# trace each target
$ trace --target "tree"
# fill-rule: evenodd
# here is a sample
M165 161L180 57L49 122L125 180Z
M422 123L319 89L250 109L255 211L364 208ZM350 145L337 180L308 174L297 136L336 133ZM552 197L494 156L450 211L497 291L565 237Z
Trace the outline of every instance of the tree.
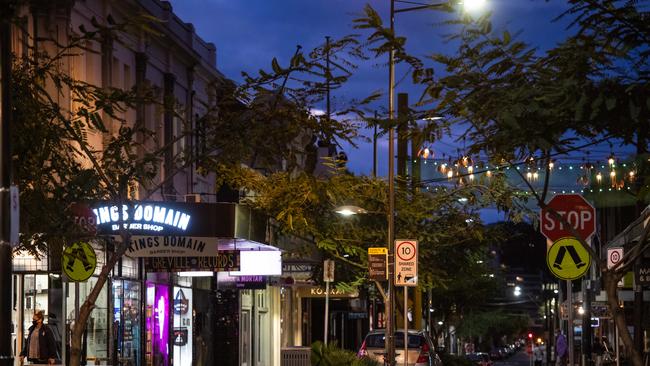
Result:
M488 16L475 20L465 18L451 23L463 27L453 38L459 41L457 53L451 56L435 54L430 58L446 70L437 80L427 83L421 102L430 104L433 111L450 116L466 127L473 154L486 153L496 164L512 165L521 161L539 161L546 171L544 188L538 191L521 175L540 208L546 208L551 157L576 151L579 141L591 140L595 143L615 136L637 146L638 177L635 192L639 203L644 202L648 191L647 156L648 150L647 133L650 110L648 99L648 14L638 2L611 0L607 1L571 0L569 10L560 16L570 18L575 33L559 45L543 54L533 47L515 39L509 32L494 33ZM642 365L641 355L634 349L622 311L618 306L617 282L631 267L648 245L647 232L643 233L632 251L628 252L619 266L608 270L604 261L574 232L598 264L608 295L609 304L626 348L631 350L633 365Z

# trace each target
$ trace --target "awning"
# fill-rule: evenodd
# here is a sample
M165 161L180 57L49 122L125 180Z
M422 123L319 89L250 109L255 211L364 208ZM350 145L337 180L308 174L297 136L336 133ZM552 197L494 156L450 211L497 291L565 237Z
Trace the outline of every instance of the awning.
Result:
M639 240L642 234L645 227L650 219L650 206L647 206L642 212L639 218L626 227L625 229L606 244L606 248L623 247L627 243L631 243Z

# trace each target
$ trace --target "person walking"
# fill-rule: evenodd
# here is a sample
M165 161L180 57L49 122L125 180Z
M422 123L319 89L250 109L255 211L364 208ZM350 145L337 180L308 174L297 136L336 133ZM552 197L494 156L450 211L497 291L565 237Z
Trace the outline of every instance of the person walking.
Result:
M20 361L22 365L27 357L27 361L32 364L45 364L54 365L57 355L57 350L53 332L48 325L43 323L44 317L43 311L37 311L33 316L33 324L29 329L28 336L20 355Z
M568 349L566 337L560 332L562 331L556 328L556 344L555 348L556 352L556 365L561 366L566 366L568 357Z
M595 366L601 366L603 362L603 357L604 349L602 341L600 337L596 337L592 346L592 350L595 362Z
M535 346L534 345L533 357L535 366L542 366L544 358L545 358L545 346L539 345Z

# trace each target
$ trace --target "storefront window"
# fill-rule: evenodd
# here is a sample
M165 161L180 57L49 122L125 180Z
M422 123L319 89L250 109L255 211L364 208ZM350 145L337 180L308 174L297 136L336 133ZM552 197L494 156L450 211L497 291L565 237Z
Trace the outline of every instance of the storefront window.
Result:
M119 365L140 366L140 310L140 283L126 280L113 280L113 308L114 330L116 337L116 348Z
M93 309L87 322L85 338L86 350L86 358L93 363L104 363L108 362L108 337L109 333L108 328L108 287L104 285L95 303L95 308ZM81 306L97 282L97 277L91 277L87 281L75 283L71 282L67 284L67 292L66 307L69 311L66 319L68 332L71 328L70 326L77 318L75 302L76 302L77 285L79 298L78 303L79 307Z
M146 346L147 348L145 353L147 366L168 366L169 362L168 358L169 354L169 321L170 317L169 310L169 286L147 282L146 322Z
M173 323L173 343L174 347L173 352L173 365L192 365L193 327L193 294L191 288L174 287L174 291L173 310L174 314Z

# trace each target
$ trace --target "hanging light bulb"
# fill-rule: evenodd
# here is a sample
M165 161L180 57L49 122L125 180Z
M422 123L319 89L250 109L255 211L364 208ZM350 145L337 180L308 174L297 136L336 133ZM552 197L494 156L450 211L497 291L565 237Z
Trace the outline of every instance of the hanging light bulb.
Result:
M529 181L532 180L532 176L533 176L531 172L527 172L526 175L526 176Z
M539 176L538 172L536 171L534 172L533 173L533 180L536 181L538 180Z
M549 163L549 169L552 170L553 170L553 169L555 165L554 159L553 161L552 159Z
M614 165L615 161L615 158L613 154L610 154L609 158L608 156L608 163L610 167Z
M486 176L489 178L493 177L492 176L492 174L491 170L487 170L486 172Z
M636 174L634 170L631 170L628 174L628 179L630 182L634 182L636 178L635 174Z
M610 170L610 176L611 186L614 187L617 185L616 177L616 173L613 169L611 172Z
M472 174L474 170L473 166L468 166L467 168L467 172L470 174Z
M602 181L602 176L601 172L597 172L596 177L597 182L599 185Z
M447 172L447 176L449 179L453 178L453 172L454 171L450 170Z
M431 154L430 148L426 147L422 149L421 149L419 153L420 156L424 159L428 159Z

